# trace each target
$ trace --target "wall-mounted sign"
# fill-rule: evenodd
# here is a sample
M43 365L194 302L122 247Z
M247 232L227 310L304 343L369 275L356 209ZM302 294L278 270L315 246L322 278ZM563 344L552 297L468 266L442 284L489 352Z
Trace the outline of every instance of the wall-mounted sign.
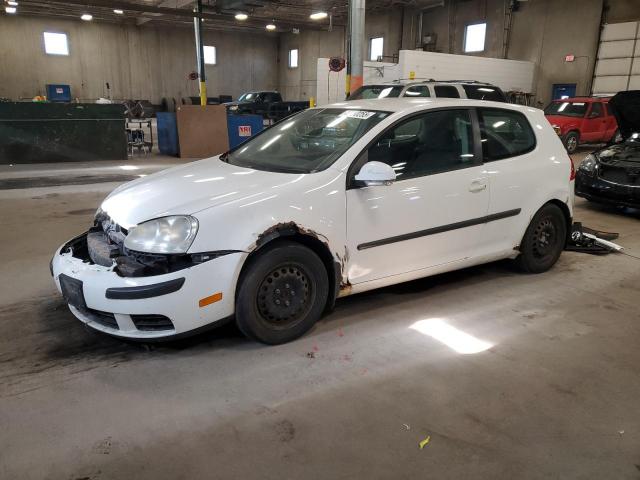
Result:
M565 56L565 62L574 62L575 60L575 55L571 54Z
M251 125L240 125L242 126L238 126L238 135L241 137L250 137L252 136L252 132Z

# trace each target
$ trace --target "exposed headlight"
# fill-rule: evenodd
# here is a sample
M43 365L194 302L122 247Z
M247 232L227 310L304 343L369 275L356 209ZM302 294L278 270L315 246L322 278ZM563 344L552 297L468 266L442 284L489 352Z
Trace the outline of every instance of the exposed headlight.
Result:
M596 157L592 154L588 154L581 163L578 170L590 176L593 176L598 167L598 163Z
M237 105L233 105L229 107L229 110L234 111L238 110L238 106Z
M124 243L125 248L130 250L149 253L170 254L186 253L190 247L197 233L198 227L198 222L196 218L189 216L169 216L148 221L140 224L130 229Z

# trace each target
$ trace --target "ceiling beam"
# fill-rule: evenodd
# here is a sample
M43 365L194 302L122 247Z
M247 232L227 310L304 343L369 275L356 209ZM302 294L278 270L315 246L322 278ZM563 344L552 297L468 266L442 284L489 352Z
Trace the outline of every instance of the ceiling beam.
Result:
M159 4L158 7L165 8L176 8L174 9L182 8L187 5L193 2L193 0L165 0ZM151 18L145 17L140 17L136 19L136 23L138 26L142 25L152 20Z
M198 16L205 20L209 20L214 23L225 24L236 27L241 25L234 18L234 14L220 13L210 13L204 12L200 14L189 9L183 8L172 8L160 6L169 3L174 5L178 2L191 3L192 0L166 0L161 4L157 6L133 3L120 0L47 0L47 4L66 5L76 5L86 8L91 7L111 9L120 9L135 12L156 14L164 16L169 16L187 18L191 19ZM291 30L293 27L317 30L324 30L327 26L310 24L303 22L292 23L291 21L284 21L276 20L279 30ZM243 26L259 29L264 29L264 19L257 18L253 20L250 19L242 22ZM42 5L42 0L21 0L21 3L41 7ZM154 19L149 17L148 22Z

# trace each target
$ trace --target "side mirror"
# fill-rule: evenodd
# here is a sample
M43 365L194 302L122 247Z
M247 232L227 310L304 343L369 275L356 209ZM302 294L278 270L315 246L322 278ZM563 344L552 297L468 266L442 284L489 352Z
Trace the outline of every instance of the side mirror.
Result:
M357 181L362 182L367 186L376 186L389 185L396 180L396 173L392 167L385 163L375 161L371 161L364 164L358 174L353 178Z

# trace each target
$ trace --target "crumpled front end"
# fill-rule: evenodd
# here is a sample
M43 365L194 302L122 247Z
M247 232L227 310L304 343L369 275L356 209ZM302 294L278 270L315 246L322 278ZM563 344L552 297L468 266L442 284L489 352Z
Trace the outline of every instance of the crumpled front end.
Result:
M94 226L89 231L65 243L55 254L51 263L51 271L58 289L68 303L73 314L90 327L117 336L145 340L172 337L190 332L233 315L234 309L235 285L246 254L242 252L217 252L177 255L154 255L127 251L123 244L127 231L114 224L106 217L97 216Z

